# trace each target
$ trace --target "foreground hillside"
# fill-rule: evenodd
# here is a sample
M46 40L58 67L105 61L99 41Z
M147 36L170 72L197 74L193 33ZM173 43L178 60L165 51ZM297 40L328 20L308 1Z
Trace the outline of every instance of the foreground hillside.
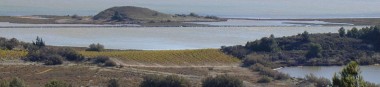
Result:
M151 86L141 86L144 84L149 84L149 78L154 79L162 84L175 84L169 83L164 83L167 81L180 81L180 84L187 84L187 86L174 86L177 87L200 87L206 84L217 85L212 81L225 81L232 85L250 87L283 86L295 86L300 83L304 83L302 79L287 79L277 80L265 79L270 82L261 83L260 77L264 77L258 72L252 71L246 68L240 67L240 61L238 58L226 55L218 49L181 50L144 51L132 50L127 51L113 50L105 50L101 44L92 44L87 48L82 48L46 46L42 38L37 37L36 41L32 43L21 42L14 38L10 39L0 38L0 85L14 84L13 81L31 87L41 87L51 82L52 84L56 81L62 85L64 83L75 87L82 86L99 86L103 87L109 85L115 78L118 85L132 87L153 87ZM221 80L213 80L214 77L219 79ZM218 85L222 85L226 82L221 83ZM211 82L203 82L207 80ZM165 80L165 76L168 76Z

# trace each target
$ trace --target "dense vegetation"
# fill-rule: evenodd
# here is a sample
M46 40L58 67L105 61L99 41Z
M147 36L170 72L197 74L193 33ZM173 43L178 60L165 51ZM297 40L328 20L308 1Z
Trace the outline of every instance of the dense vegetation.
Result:
M173 75L169 76L162 76L154 75L150 75L145 77L144 76L144 80L140 85L140 87L191 87L191 85L189 81L181 77Z
M202 87L243 87L243 81L234 77L226 75L219 75L215 77L207 77L207 78L203 80Z
M23 57L23 60L28 61L38 62L42 62L46 64L44 65L55 65L62 64L64 60L71 61L82 61L84 60L84 56L81 56L83 55L77 53L75 50L69 48L65 48L47 47L42 47L42 48L34 50L29 50L28 53L24 59Z
M377 38L380 37L380 31L378 27L367 27L360 30L356 28L347 31L343 28L341 28L338 33L312 34L310 34L306 31L301 34L286 37L276 38L272 35L269 37L265 37L259 40L249 42L244 46L240 45L227 47L223 46L221 50L227 54L229 54L239 58L243 60L243 66L250 66L254 64L259 63L267 67L271 67L272 68L282 66L312 65L341 65L346 64L351 61L358 61L359 64L364 65L368 65L378 63L380 63L379 49L380 39Z
M35 42L27 47L28 51L27 55L23 58L22 59L26 61L41 62L42 62L46 65L55 65L62 64L64 60L71 61L82 61L86 58L80 54L79 54L74 50L70 48L51 47L46 47L44 42L42 39L42 38L37 37L36 42Z

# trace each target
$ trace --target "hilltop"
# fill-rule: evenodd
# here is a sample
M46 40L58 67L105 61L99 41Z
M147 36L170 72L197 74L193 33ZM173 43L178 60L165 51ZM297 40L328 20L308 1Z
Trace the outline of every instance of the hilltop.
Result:
M130 6L122 6L120 7L115 7L109 8L99 13L93 17L93 19L98 20L123 20L127 21L138 20L169 20L174 18L171 15L163 13L146 8Z

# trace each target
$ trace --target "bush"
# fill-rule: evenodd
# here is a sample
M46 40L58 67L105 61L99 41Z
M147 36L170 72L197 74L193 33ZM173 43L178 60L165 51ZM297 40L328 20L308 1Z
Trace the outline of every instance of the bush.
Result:
M21 41L20 43L18 40L14 38L8 39L1 37L0 38L0 49L4 49L11 50L16 47L20 45L21 45Z
M14 78L9 84L9 87L26 87L23 80L22 80L18 78Z
M84 56L78 53L74 50L70 48L65 48L61 49L58 53L60 55L64 57L65 57L66 60L71 61L83 61L85 59Z
M75 61L80 61L84 60L84 56L83 56L72 49L68 48L63 48L49 47L46 47L35 50L29 50L29 51L25 58L22 59L26 61L41 62L45 62L45 65L55 65L62 64L64 60Z
M260 72L259 73L259 74L267 76L272 77L277 80L285 80L290 78L291 77L287 74L282 73L271 69L271 68L266 67L260 64L256 64L252 66L251 65L250 69L256 71Z
M107 61L111 59L107 56L98 56L94 58L92 59L94 59L94 63L105 63Z
M262 77L256 82L261 83L267 83L271 82L271 78L267 76L264 76Z
M104 66L108 67L112 67L117 65L116 62L115 62L111 60L107 60L104 64Z
M249 54L251 55L246 55L248 56L244 58L243 62L243 66L250 66L255 64L259 64L257 63L262 64L267 66L265 67L274 67L276 66L272 64L269 60L263 58L266 58L265 55L255 54Z
M63 57L59 55L48 55L47 59L45 61L45 65L59 65L63 63Z
M239 79L231 76L225 75L218 75L220 76L212 77L207 77L204 81L203 79L202 86L203 87L243 87L243 83L242 80Z
M87 51L103 51L104 50L104 46L103 45L98 43L96 44L92 43L94 44L90 44L89 46L90 47L85 50Z
M9 87L9 82L6 80L0 80L0 87Z
M331 83L329 79L321 77L319 78L312 74L308 74L310 75L306 75L305 78L306 80L310 82L315 83L315 86L318 87L326 87L330 85L331 85Z
M173 75L164 77L165 76L150 75L145 77L144 78L144 79L142 83L141 82L140 87L190 87L190 85L189 81L181 77Z
M107 87L121 87L118 81L119 80L113 79L112 79L108 81L108 83Z
M45 87L69 87L69 85L68 85L64 82L56 80L52 80L54 81L51 81L45 84Z

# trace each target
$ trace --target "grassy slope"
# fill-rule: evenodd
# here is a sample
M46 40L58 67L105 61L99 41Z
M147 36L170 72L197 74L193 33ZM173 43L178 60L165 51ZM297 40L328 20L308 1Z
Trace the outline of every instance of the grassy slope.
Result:
M143 65L150 64L171 65L219 65L238 64L240 60L231 56L226 55L217 49L201 49L199 50L173 50L151 51L108 51L102 52L84 51L80 51L80 54L84 55L86 57L105 56L109 56L109 57L118 59L128 64L145 64ZM25 51L2 50L1 50L0 51L0 60L5 60L21 58L25 56L26 56L27 52Z
M211 65L220 64L235 64L239 63L239 59L226 55L217 49L202 49L198 50L172 50L152 51L116 51L102 52L98 52L80 51L80 53L87 57L104 56L108 56L112 58L117 58L127 63L137 63L135 62L146 64L158 64L163 65L161 64L168 65L206 65L213 64Z

